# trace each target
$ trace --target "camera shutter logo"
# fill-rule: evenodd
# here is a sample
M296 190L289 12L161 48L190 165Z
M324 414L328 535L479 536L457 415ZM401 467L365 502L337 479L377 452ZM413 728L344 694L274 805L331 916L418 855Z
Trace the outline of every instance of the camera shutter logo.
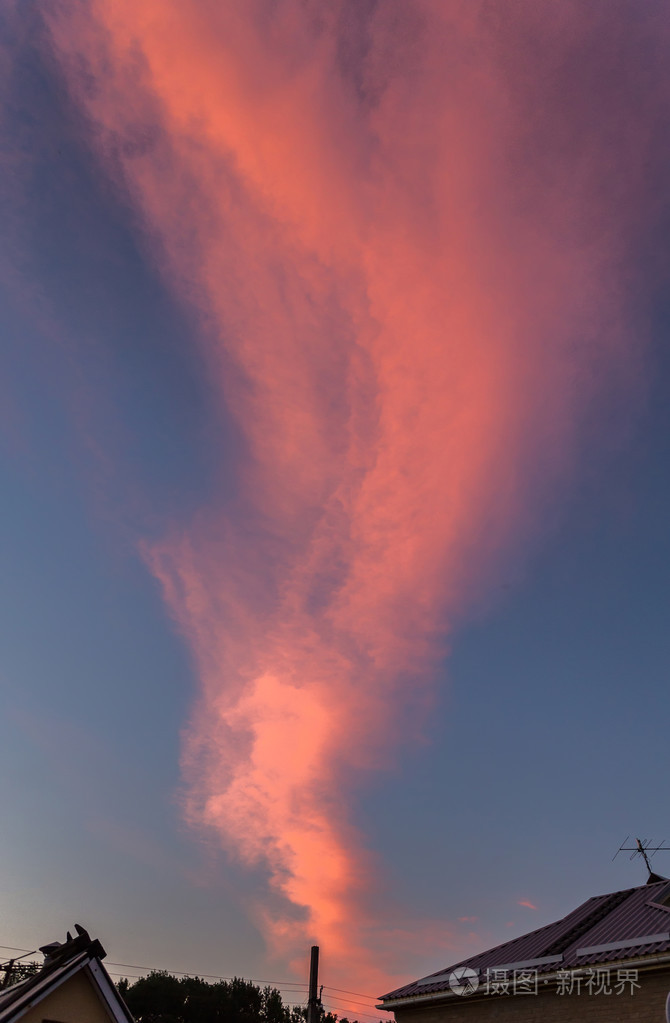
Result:
M469 995L475 992L479 985L479 972L468 967L460 967L452 971L449 977L449 984L452 991L457 995Z

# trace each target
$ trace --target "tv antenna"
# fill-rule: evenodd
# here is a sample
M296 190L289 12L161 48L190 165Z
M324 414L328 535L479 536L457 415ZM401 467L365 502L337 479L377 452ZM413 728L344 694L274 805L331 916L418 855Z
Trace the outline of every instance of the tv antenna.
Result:
M629 835L616 852L613 861L620 852L631 852L630 860L639 856L643 858L649 874L649 880L666 880L655 873L652 869L650 861L654 854L659 851L666 851L670 852L670 847L665 844L664 839L659 846L651 846L651 839L634 838L635 845L626 845L630 840L630 836Z

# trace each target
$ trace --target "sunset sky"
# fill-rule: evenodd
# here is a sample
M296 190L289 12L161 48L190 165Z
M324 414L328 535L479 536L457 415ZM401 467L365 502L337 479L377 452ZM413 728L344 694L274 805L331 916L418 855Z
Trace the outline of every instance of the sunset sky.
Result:
M310 944L320 944L327 1007L367 1022L380 993L563 915L589 896L644 882L642 865L612 855L628 834L670 840L667 814L670 515L670 15L664 1L444 0L93 0L46 5L15 0L0 11L0 455L3 481L1 701L0 957L62 937L76 919L101 939L113 963L283 982L288 1000L302 1001Z

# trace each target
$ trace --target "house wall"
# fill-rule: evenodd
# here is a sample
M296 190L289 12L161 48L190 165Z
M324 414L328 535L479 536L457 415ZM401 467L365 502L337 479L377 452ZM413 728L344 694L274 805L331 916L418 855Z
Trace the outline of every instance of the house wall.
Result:
M40 1023L44 1020L57 1021L61 1023L110 1023L110 1017L87 976L84 971L81 970L22 1015L20 1023Z
M608 1023L662 1023L665 1018L665 1005L670 986L670 970L665 969L652 973L639 973L640 989L631 994L591 995L586 994L557 995L554 989L533 995L493 995L481 999L469 995L444 1004L395 1010L396 1023L513 1023Z

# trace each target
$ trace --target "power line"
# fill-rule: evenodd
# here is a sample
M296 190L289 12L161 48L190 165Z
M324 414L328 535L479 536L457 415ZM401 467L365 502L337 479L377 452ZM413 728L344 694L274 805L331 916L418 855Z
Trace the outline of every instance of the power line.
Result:
M164 968L143 966L138 964L115 963L108 960L107 965L128 969L142 970L148 973L153 972L165 972L177 976L197 976L203 979L211 979L229 981L237 978L215 975L209 975L192 971L168 970ZM304 982L292 981L264 980L256 978L239 978L251 983L269 985L275 985L282 988L307 989L308 985ZM37 950L30 950L13 946L0 945L0 949L24 952L28 954L35 954Z
M121 979L137 980L144 979L141 977L129 977L125 974L110 970L108 970L109 976ZM283 1003L291 1008L296 1007L304 1007L306 1003L306 999L299 1001L294 1001L286 999ZM0 949L10 949L16 951L24 951L16 947L0 945ZM194 977L197 974L181 973L184 976ZM281 987L288 990L289 984L281 984ZM217 977L214 979L231 980L234 978L227 978ZM206 975L198 974L197 976L202 979L206 979ZM37 950L30 951L25 954L34 954ZM109 963L108 965L118 965L122 966L130 964L113 964ZM263 983L259 981L252 981L251 978L248 982ZM289 994L298 994L303 992L289 992ZM279 982L264 982L267 983L275 983L279 985ZM296 982L290 986L298 986ZM37 965L39 960L34 960ZM209 979L212 979L212 975L209 975ZM163 971L154 971L158 973Z
M379 1015L374 1015L368 1012L355 1008L338 1005L329 998L324 1004L330 1007L335 1014L340 1015L346 1013L347 1017L352 1016L361 1017L365 1017L371 1020L375 1020L379 1023L380 1017Z
M328 1004L335 1006L340 1011L345 1011L350 1012L355 1011L364 1015L371 1015L378 1020L380 1016L371 1013L362 1007L353 1005L346 1006L341 1003L339 1003L332 999L327 998L322 1000Z
M301 1008L306 1004L306 1000L299 1002L291 1001L282 999L284 1005L288 1006L290 1008L297 1007ZM141 978L129 978L124 974L118 973L114 971L108 971L109 976L113 978L126 979L143 979Z
M359 992L350 991L345 989L340 989L324 985L324 989L338 992L348 994L352 994L369 1000L375 1002L378 1000L373 997Z
M127 973L120 973L116 970L106 970L110 977L120 977L124 980L137 981L147 979L144 977L129 977ZM186 973L182 976L195 980L204 980L208 979L203 974L197 973ZM289 995L298 996L302 994L302 991L292 991L282 987L277 990L286 990ZM253 981L247 981L244 977L239 977L246 983L253 983ZM227 980L223 976L221 980Z
M370 1016L368 1017L379 1020L379 1016L370 1013L364 1010L351 1006L347 1007L337 1003L329 999L324 999L323 1002L324 1007L328 1006L339 1014L345 1013L349 1016L354 1015Z
M324 1007L338 1016L346 1015L347 1016L364 1017L368 1020L379 1023L380 1017L364 1011L372 1006L354 1002L349 999L341 999L336 996L329 996L324 999ZM284 1004L290 1008L304 1008L307 1003L306 997L300 1001L294 1001L289 998L284 999ZM135 981L143 979L142 977L129 977L125 974L112 970L108 970L110 977ZM16 951L22 951L14 947L0 945L0 948L12 948ZM286 990L289 996L299 992ZM194 974L180 973L184 976L197 976ZM202 979L206 979L206 975L197 975ZM224 980L233 978L216 978ZM280 985L284 987L288 989L288 985ZM211 974L208 979L213 979ZM278 984L280 982L272 982Z
M380 1015L375 1016L371 1014L355 1010L348 1009L336 1006L329 1007L325 1006L326 1010L331 1012L339 1017L343 1017L349 1020L355 1020L362 1019L374 1021L376 1023L380 1023Z
M358 1006L362 1008L376 1008L376 1005L373 1004L357 1002L350 999L344 998L344 999L337 996L327 996L329 1001L337 1001L341 1003L347 1003L351 1005Z
M340 1007L334 1005L332 1006L327 1005L323 1007L327 1010L326 1011L331 1012L339 1018L343 1017L349 1020L357 1020L361 1019L375 1021L375 1023L380 1023L380 1016L376 1016L357 1010L353 1010Z
M23 955L16 957L12 957L11 960L13 962L19 962L27 957L26 956L35 954L37 950L35 950L28 952L24 952Z
M324 985L324 990L339 993L335 996L328 996L327 1001L333 1004L338 1012L356 1010L357 1015L366 1016L377 1021L379 1017L363 1011L374 1006L375 999L368 995L344 989L340 989ZM146 973L163 972L176 976L191 977L198 977L204 980L215 980L229 982L236 978L217 975L204 974L195 971L167 970L163 968L145 966L137 964L116 963L108 961L106 966L142 971ZM256 978L240 978L250 983L274 986L294 995L303 994L309 986L304 982L272 980L267 980ZM31 950L14 946L0 945L0 949L22 952L28 955L33 955L38 950ZM349 999L337 997L341 994L351 994L370 1001L366 1004ZM138 980L142 977L128 977L124 974L109 971L110 975L121 979ZM292 1003L292 1005L304 1006L305 1000L300 1003ZM336 1002L349 1004L335 1005Z
M203 979L212 979L226 981L230 981L236 978L217 975L209 975L192 971L169 970L162 968L141 966L137 964L130 964L114 963L110 961L107 965L130 969L135 969L150 972L165 972L175 976L187 976L192 977L197 975ZM302 982L292 981L262 980L257 978L240 978L252 983L259 984L280 986L284 988L295 988L306 989L308 985Z
M337 1007L338 1011L345 1011L349 1013L354 1011L359 1014L368 1015L375 1019L380 1019L380 1017L369 1013L370 1008L376 1008L376 1005L372 1005L355 1001L340 996L324 995L323 1001L333 1005Z

